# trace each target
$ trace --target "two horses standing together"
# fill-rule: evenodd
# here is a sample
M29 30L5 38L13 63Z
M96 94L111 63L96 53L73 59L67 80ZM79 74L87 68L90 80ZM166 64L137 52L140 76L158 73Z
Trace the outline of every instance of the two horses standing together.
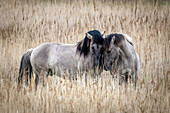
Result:
M43 85L45 82L45 80L48 75L55 75L60 76L65 73L69 74L69 78L75 78L76 80L77 75L81 75L85 72L85 79L87 83L87 72L90 72L91 75L95 75L99 76L103 70L103 67L106 71L110 71L112 75L119 73L119 84L123 81L127 82L128 76L130 76L134 82L136 87L137 76L137 72L140 68L140 64L138 55L135 51L130 37L126 35L122 34L110 34L104 38L104 33L106 32L101 33L97 30L93 30L86 33L85 38L76 44L64 44L46 43L39 46L33 49L28 50L22 57L20 65L19 75L18 80L18 84L20 84L22 80L23 75L26 74L27 79L26 81L27 85L30 78L31 80L32 71L36 74L35 79L36 89L39 81L39 75L43 75Z

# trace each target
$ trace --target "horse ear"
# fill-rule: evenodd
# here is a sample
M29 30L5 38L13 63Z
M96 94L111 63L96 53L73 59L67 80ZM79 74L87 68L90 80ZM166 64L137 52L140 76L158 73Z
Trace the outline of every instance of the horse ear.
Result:
M92 39L93 36L88 33L86 33L86 37L89 39Z
M101 34L103 37L106 31L104 31L101 33Z
M115 44L115 36L112 36L111 41L112 44Z

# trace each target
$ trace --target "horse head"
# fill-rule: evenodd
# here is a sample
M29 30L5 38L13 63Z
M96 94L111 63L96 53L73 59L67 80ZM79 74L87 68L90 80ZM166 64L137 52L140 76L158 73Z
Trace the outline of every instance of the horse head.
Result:
M99 62L102 56L103 48L103 40L104 42L103 36L105 32L102 33L102 34L97 30L93 30L88 32L85 34L85 37L82 41L78 42L77 47L77 53L79 53L81 57L82 54L85 57L83 58L87 58L88 55L92 55L90 56L92 57L94 62L93 62L95 66L98 66L99 64Z
M114 69L112 68L116 68L118 63L119 63L120 59L119 60L120 55L122 52L120 48L121 45L122 47L124 40L125 42L125 39L123 35L121 34L111 34L107 36L106 37L104 40L104 46L103 44L104 50L104 68L106 71L110 70L110 71Z

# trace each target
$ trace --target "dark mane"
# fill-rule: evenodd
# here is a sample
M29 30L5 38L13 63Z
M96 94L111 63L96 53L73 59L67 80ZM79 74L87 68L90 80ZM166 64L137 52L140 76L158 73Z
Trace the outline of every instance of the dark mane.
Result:
M76 53L80 54L80 56L83 55L85 57L89 54L90 50L90 45L91 39L89 39L86 35L85 38L79 42L78 42L76 50ZM101 34L98 30L94 30L87 32L94 37L92 39L94 44L95 43L96 43L100 45L103 45L103 40L104 40Z
M76 53L79 53L81 57L82 53L84 56L87 56L90 50L90 46L89 48L90 44L91 39L90 41L86 36L84 39L79 42L78 42L76 50Z
M116 34L111 34L107 36L106 37L104 41L104 47L105 49L109 48L111 41L112 37L114 36L115 37L114 44L118 46L119 46L121 42L125 40L124 36L121 34L120 34L114 33Z
M133 46L133 43L128 40L127 41Z

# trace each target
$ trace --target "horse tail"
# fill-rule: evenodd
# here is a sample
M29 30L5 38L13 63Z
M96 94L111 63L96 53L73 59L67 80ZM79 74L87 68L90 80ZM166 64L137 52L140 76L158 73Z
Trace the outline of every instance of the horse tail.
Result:
M28 83L28 77L29 77L31 81L32 69L32 68L30 60L31 54L33 50L34 49L29 49L22 57L21 59L19 72L18 81L18 85L21 84L23 75L27 74L26 75L27 78L26 83L27 85Z
M126 34L123 34L126 40L133 46L133 41L131 37Z

